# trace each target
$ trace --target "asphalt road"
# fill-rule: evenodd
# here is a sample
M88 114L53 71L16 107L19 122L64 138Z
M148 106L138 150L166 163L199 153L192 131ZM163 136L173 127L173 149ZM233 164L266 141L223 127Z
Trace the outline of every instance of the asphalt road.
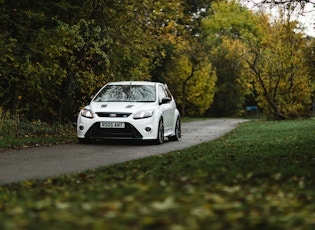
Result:
M199 144L203 142L213 140L225 134L233 129L240 123L249 120L241 119L210 119L208 120L196 121L182 124L182 138L177 142L167 141L161 145L154 145L146 143L138 143L122 141L111 141L109 142L85 145L75 143L71 144L62 144L58 145L28 148L24 149L8 150L0 152L0 184L4 184L32 179L41 179L69 173L76 173L91 169L150 156L158 154L162 154L182 149Z

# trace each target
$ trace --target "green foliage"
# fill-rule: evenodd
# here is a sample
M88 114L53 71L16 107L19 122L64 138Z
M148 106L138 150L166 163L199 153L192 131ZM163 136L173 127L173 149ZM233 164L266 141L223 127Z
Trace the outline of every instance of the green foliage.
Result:
M87 229L206 229L210 227L217 229L314 229L315 208L314 151L314 120L299 120L276 122L257 121L245 123L224 137L217 140L192 147L185 150L133 161L95 170L38 181L25 181L21 183L0 186L0 229Z
M45 122L39 120L31 122L27 120L16 117L11 116L9 112L5 112L0 106L0 148L17 147L40 146L38 145L45 144L59 143L70 142L76 139L75 134L75 130L74 125L70 123L62 125L57 123L53 124L49 124Z
M141 2L131 1L108 2L104 1L48 1L44 2L32 1L3 1L1 9L4 26L0 28L3 32L3 47L0 72L1 76L5 81L1 87L5 101L1 100L0 105L16 114L23 115L30 119L54 120L63 121L74 120L78 110L83 105L84 99L92 95L106 82L120 80L151 80L151 70L158 64L159 54L156 49L159 45L159 31L168 21L176 18L180 13L179 5L172 2L157 2L152 5L150 1ZM12 45L16 45L13 50Z
M212 11L209 12L209 16L203 20L201 25L202 31L210 50L210 60L216 70L218 80L216 85L217 89L215 95L213 104L207 113L213 116L241 116L244 110L245 98L251 91L251 89L247 75L244 71L246 64L245 58L247 51L245 44L239 38L248 38L252 36L256 33L256 27L254 19L254 15L244 8L240 7L239 3L232 1L222 1L212 4Z
M312 43L303 38L297 38L289 50L276 48L276 56L273 52L273 48L288 45L287 37L283 36L283 31L275 37L267 32L274 25L266 23L265 33L259 33L259 29L264 27L254 14L234 1L188 0L153 1L149 0L140 1L132 0L111 1L99 0L67 0L53 1L21 0L17 1L1 0L0 5L0 106L16 116L24 116L30 120L55 121L63 122L74 121L78 111L88 97L95 93L105 82L123 80L147 80L166 81L175 91L183 114L202 115L212 106L209 114L217 116L238 116L245 102L245 96L249 94L256 98L256 89L248 87L253 82L247 78L252 75L244 65L244 61L257 61L256 66L267 76L279 77L280 65L284 71L286 80L279 88L274 106L283 108L282 114L291 117L304 116L309 105L309 91L308 81L312 71ZM258 100L268 115L273 113L265 94L255 85L259 94ZM249 51L264 51L265 58L256 59L248 56ZM295 27L287 28L288 36L292 35ZM294 87L284 86L288 81L294 82ZM262 66L270 65L268 59L274 66L272 70ZM282 64L288 57L291 67ZM268 36L272 39L267 42L260 42ZM291 69L293 78L289 77ZM299 91L306 92L303 96ZM175 74L174 69L180 70Z
M227 37L223 36L221 39L221 45L214 47L211 52L211 60L216 68L216 72L218 76L217 86L217 90L214 98L214 102L210 109L207 113L213 116L230 116L228 117L238 116L242 115L244 111L245 97L251 93L251 86L244 70L246 63L244 59L244 54L246 53L246 49L244 45L241 41L231 39Z
M56 112L60 114L52 114L56 117L61 116L62 121L66 118L71 121L74 117L86 98L94 94L97 89L101 87L104 83L111 79L106 79L105 74L109 64L107 53L104 50L111 42L106 35L106 30L96 25L93 20L89 21L81 20L76 24L71 26L60 21L54 31L43 31L42 38L49 38L46 40L39 38L38 44L44 49L38 56L42 59L42 63L34 63L38 76L43 77L42 83L46 85L43 88L47 89L49 86L53 86L51 90L46 93L49 98L49 102L51 106L59 106L57 112L55 107L48 107L51 113Z
M253 37L258 33L257 26L255 22L256 15L254 14L246 8L241 6L238 2L234 1L217 1L211 5L211 9L207 18L204 18L202 21L201 28L203 29L203 33L207 36L208 44L217 46L216 45L220 44L221 38L224 36L231 38L238 38L242 37L250 40L255 38Z
M18 99L16 90L16 86L19 81L16 76L16 74L19 70L19 63L16 56L17 40L13 38L11 38L9 33L5 32L1 33L1 29L0 32L0 80L1 78L0 85L0 105L2 106L11 107L14 111L18 104Z
M191 43L185 40L182 40L174 46L176 47L173 52L169 52L169 56L166 57L165 61L165 65L164 81L167 82L173 93L180 108L182 108L182 116L189 115L202 115L210 107L213 100L213 97L215 90L216 75L211 65L208 61L206 54L197 47L196 40ZM199 57L195 57L196 53L198 53Z

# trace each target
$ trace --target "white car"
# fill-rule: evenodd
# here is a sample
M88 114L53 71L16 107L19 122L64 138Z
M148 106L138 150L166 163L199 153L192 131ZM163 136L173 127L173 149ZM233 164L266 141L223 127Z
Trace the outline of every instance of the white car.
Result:
M158 82L134 81L124 81L122 82L115 82L109 83L100 89L98 93L94 96L89 105L85 106L79 113L77 121L77 136L80 142L89 142L90 140L109 139L120 139L153 140L156 144L160 144L164 142L164 138L167 137L171 140L177 141L181 136L181 128L180 115L173 97L166 85Z

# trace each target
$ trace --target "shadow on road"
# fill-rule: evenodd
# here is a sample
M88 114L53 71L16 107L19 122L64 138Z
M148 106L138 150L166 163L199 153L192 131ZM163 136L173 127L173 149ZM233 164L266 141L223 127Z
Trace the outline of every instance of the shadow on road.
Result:
M151 146L158 145L152 140L120 140L112 139L114 140L104 139L98 139L94 140L91 140L85 143L82 143L78 142L78 144L83 145L114 145L118 146L122 145L139 146ZM164 143L170 142L167 137L164 141Z

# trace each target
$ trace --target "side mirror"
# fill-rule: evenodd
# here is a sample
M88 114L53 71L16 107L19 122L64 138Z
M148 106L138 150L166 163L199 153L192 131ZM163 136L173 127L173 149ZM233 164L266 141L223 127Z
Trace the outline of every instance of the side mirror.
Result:
M160 104L165 104L171 102L172 99L168 97L164 98L163 97Z

